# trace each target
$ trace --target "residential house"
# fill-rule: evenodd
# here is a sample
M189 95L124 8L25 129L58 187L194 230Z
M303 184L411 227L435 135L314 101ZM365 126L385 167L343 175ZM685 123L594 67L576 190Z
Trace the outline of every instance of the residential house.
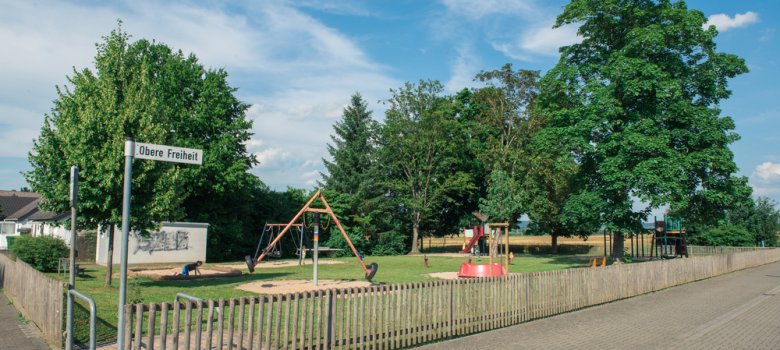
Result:
M31 231L31 226L28 218L38 211L38 205L41 199L39 194L31 192L9 191L0 190L0 249L7 249L6 236L16 236L22 234L29 234Z
M41 201L41 197L38 193L32 192L10 191L0 190L0 250L7 250L7 242L6 237L10 236L29 235L39 236L46 235L53 235L62 239L68 244L70 240L70 231L62 225L62 220L67 219L67 213L57 214L40 210L38 207Z

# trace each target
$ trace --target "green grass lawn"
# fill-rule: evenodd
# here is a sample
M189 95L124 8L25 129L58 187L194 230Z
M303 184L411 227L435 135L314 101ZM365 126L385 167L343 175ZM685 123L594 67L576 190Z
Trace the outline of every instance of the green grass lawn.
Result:
M223 299L244 296L252 296L252 293L236 289L236 286L253 281L288 280L297 279L310 280L312 276L311 260L307 260L307 265L279 268L259 268L251 275L244 266L242 276L225 278L166 281L156 281L146 277L128 277L127 299L128 303L173 302L175 295L182 292L205 299ZM385 257L365 257L365 263L376 262L379 266L378 272L374 278L374 283L395 283L418 282L432 280L427 274L437 272L457 271L465 258L457 257L429 256L429 267L425 267L423 256L387 256ZM114 339L116 335L117 311L119 283L118 266L114 268L115 276L111 287L104 286L106 268L98 265L82 265L86 272L76 279L76 289L95 300L98 310L98 341ZM517 256L510 266L509 271L514 273L565 269L584 265L581 258L566 256L535 256ZM319 265L319 279L352 280L363 280L363 271L354 257L337 258L344 264ZM77 308L74 336L80 342L88 342L88 306L82 305ZM488 258L472 259L475 263L488 263ZM66 281L67 277L56 274L48 274L52 277ZM203 268L209 268L210 264L204 264ZM160 267L172 267L177 265L165 265Z

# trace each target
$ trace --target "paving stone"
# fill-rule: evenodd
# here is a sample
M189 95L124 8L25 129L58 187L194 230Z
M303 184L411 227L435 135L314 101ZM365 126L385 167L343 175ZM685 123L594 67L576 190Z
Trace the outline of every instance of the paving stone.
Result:
M0 292L0 350L47 350L50 348L43 339L39 331L33 323L29 322L25 324L20 322L18 310L12 305L10 305L6 296Z

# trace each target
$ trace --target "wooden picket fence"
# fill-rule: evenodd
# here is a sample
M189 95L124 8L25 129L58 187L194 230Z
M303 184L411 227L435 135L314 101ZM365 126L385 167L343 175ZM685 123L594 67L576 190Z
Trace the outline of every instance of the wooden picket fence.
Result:
M748 252L760 250L774 249L776 248L760 247L738 247L716 246L696 246L688 245L687 249L690 256L703 256L721 254L735 253Z
M603 268L584 268L510 275L504 277L383 285L361 288L340 289L195 302L137 304L126 306L128 349L396 349L503 327L613 301L780 260L780 249L763 249L752 251L632 264L614 265Z
M41 331L46 340L52 344L62 344L64 287L62 282L52 279L20 260L15 260L5 255L0 252L0 286L5 294L14 304L27 320L32 321Z

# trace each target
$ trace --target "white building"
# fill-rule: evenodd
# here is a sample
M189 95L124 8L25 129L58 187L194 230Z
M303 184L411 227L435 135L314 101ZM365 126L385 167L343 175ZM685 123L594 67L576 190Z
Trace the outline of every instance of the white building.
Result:
M128 243L128 264L171 263L191 263L197 261L206 261L207 232L209 224L205 223L163 222L159 230L154 230L147 236L143 236L137 232L130 232ZM98 231L96 255L96 262L101 265L107 265L108 249L108 236L106 228L100 227ZM112 262L116 264L120 264L121 248L121 227L114 227L114 246Z

